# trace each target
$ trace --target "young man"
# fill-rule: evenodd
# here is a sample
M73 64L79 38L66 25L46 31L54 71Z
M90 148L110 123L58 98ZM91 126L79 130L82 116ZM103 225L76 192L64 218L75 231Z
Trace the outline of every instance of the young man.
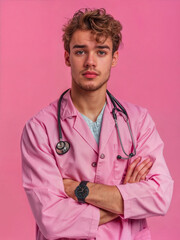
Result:
M128 114L130 126L128 126L127 117L124 112L115 111L117 119L113 119L114 113L112 99L106 92L111 69L116 65L118 58L118 48L121 41L121 24L103 9L77 11L71 20L65 25L63 38L65 49L65 64L71 68L72 82L71 89L62 96L59 110L57 100L28 121L23 131L21 145L22 150L23 184L33 213L36 220L36 239L40 240L51 239L93 239L112 240L151 239L149 230L145 218L158 215L163 215L167 212L172 196L173 183L162 154L163 144L157 132L153 121L145 109L125 102L121 102ZM60 115L60 120L62 135L59 143L57 111Z

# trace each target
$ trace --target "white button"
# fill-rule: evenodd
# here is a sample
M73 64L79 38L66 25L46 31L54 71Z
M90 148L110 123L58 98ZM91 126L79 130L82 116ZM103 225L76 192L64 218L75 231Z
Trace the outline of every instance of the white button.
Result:
M97 165L96 161L95 163L94 161L91 165L94 167L98 166Z
M105 158L105 154L102 153L100 156L101 159L104 159Z

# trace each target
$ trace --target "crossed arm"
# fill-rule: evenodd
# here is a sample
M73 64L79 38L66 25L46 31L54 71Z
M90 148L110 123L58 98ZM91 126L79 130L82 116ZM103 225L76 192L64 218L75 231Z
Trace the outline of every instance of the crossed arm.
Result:
M89 189L89 194L86 198L86 202L100 209L100 220L99 225L101 225L107 222L111 221L116 218L121 214L123 215L124 211L123 200L122 196L120 192L116 186L111 186L107 185L88 182L87 185ZM151 168L153 163L152 162L149 158L144 160L141 164L138 165L141 159L141 157L139 157L136 159L129 165L123 184L130 183L140 182L141 180L145 180L146 176ZM67 195L77 201L74 191L79 184L80 182L69 179L65 179L63 180L64 186L64 188Z

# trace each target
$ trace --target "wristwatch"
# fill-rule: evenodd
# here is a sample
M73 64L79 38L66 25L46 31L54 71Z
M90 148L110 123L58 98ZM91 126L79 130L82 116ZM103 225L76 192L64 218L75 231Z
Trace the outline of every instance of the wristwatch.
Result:
M85 198L88 196L89 192L89 188L85 185L89 182L87 181L81 181L81 182L77 187L74 192L75 192L75 196L77 197L79 203L85 203Z

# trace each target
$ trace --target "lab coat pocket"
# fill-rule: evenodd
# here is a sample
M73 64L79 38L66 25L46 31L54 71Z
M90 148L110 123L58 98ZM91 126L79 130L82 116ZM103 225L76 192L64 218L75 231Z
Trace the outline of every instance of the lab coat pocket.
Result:
M144 228L144 229L137 233L135 236L134 240L151 240L151 234L149 228Z
M122 184L124 179L126 175L128 164L128 160L122 159L118 159L117 157L119 154L119 149L117 144L114 144L114 177L117 181L118 179L120 184L121 183Z

